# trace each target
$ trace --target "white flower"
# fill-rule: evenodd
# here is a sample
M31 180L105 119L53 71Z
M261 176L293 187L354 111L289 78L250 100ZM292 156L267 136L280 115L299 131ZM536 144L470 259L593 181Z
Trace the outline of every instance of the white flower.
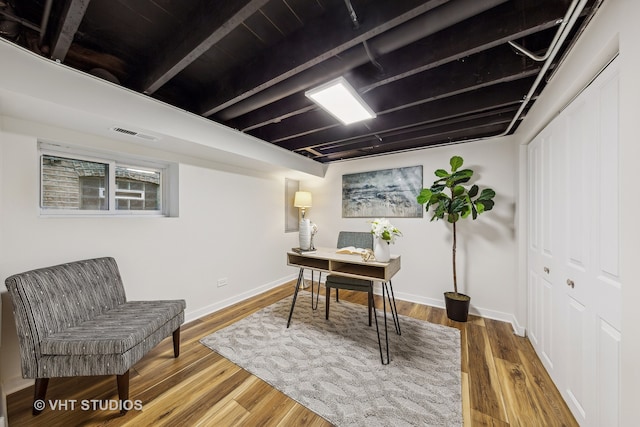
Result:
M397 236L402 236L402 234L399 229L398 229L390 223L388 219L384 218L377 218L371 222L371 233L375 236L380 238L384 240L389 244L394 243Z

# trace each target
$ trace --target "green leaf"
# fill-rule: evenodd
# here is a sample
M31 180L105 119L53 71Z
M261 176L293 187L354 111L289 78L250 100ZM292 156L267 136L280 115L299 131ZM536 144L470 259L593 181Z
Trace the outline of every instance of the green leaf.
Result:
M478 200L475 204L478 214L484 213L485 207L483 203L484 202L480 202Z
M447 197L439 199L437 204L433 204L436 206L435 211L435 215L439 218L443 218L444 215L449 212L450 201Z
M448 204L449 203L451 199L446 193L442 192L438 193L435 193L433 197L435 197L435 202L438 203L443 202Z
M423 188L420 193L417 197L417 201L419 204L423 204L429 202L431 199L433 192L429 189Z
M494 201L492 200L483 200L482 203L484 207L484 212L488 211L492 209L494 205Z
M447 219L449 223L454 223L458 221L459 219L459 215L456 213L452 213L454 214L449 214L448 218Z
M454 173L447 179L447 186L450 188L456 185L467 182L469 181L474 172L468 169L464 169L466 170L461 170Z
M454 187L453 192L454 196L459 196L465 193L465 188L462 186L459 185Z
M447 187L444 185L436 185L434 184L430 189L432 193L439 193Z
M451 207L450 212L454 213L458 212L456 213L462 212L462 210L466 207L466 203L464 199L456 199L451 203Z
M458 156L453 156L450 160L451 171L454 172L463 164L463 160L462 157Z
M473 220L477 219L478 213L476 209L475 205L471 204L472 214L472 218Z
M475 197L478 193L479 189L478 185L476 185L474 184L470 189L468 193L469 195L469 197Z
M446 170L442 169L439 169L435 171L435 175L442 178L444 177L448 177L449 175L449 174Z
M479 200L489 200L493 199L494 196L495 198L495 191L489 188L483 190L482 191L478 199Z
M443 219L444 215L444 213L437 214L439 213L435 212L434 213L430 221L439 220Z
M464 169L456 172L452 174L451 175L449 179L452 180L456 180L461 178L465 178L469 177L469 178L473 175L473 171L472 171L468 169Z

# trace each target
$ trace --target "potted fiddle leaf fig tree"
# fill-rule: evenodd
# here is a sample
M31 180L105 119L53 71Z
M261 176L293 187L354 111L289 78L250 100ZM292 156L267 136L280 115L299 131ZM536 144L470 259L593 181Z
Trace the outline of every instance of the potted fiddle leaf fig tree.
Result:
M467 185L474 173L472 169L460 169L463 164L463 158L459 156L453 156L450 160L450 173L443 169L435 170L436 179L430 188L423 188L417 198L418 203L423 204L427 212L433 210L431 221L445 219L452 225L452 244L453 292L444 292L447 315L451 320L466 322L467 320L470 301L470 297L458 291L456 263L456 245L457 241L456 228L457 221L467 218L476 219L479 215L492 209L494 204L495 191L487 187L481 191L478 185Z

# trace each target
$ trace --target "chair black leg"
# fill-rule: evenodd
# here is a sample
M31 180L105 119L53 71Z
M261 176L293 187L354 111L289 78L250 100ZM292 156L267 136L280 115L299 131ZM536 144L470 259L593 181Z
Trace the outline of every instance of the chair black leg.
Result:
M129 399L129 369L123 375L117 375L117 381L118 393L121 404L121 409L120 413L124 415L127 411L127 404L123 403Z
M325 287L326 291L325 308L325 317L327 321L329 318L329 314L330 298L330 294L331 292L329 287ZM337 288L336 291L337 293Z
M339 302L339 290L340 289L336 288L336 302Z
M314 299L314 281L313 279L314 275L314 271L312 270L311 291L312 301L312 310L317 310L318 306L319 297L321 284L322 272L319 272L318 284L317 291L315 294L315 302Z
M178 327L173 333L173 344L174 356L175 358L179 357L180 351L180 327Z
M368 325L372 327L372 311L374 302L373 297L373 293L371 289L368 292Z
M37 415L41 413L45 406L40 403L44 402L49 381L49 378L38 378L35 380L34 395L34 403L32 409L32 414ZM36 409L37 406L40 409ZM35 403L38 402L38 404Z

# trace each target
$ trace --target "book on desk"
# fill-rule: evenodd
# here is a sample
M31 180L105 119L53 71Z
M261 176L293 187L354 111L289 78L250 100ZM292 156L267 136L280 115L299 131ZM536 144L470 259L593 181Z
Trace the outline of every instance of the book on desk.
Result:
M367 249L361 248L357 248L353 246L348 246L346 247L340 248L335 252L338 254L357 254L361 255L367 252Z
M297 253L300 254L304 254L315 253L316 251L316 249L303 249L298 247L296 248L292 248L292 251Z

